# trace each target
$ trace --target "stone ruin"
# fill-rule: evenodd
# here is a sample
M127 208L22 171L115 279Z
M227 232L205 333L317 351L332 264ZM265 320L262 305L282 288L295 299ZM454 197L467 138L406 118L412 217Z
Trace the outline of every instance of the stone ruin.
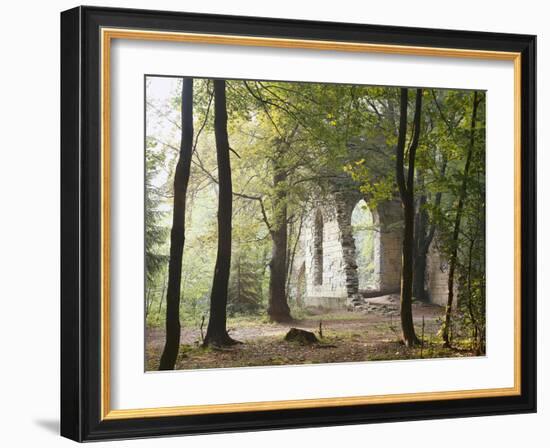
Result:
M356 306L367 298L399 293L400 286L403 214L400 201L394 200L381 203L373 210L369 210L372 215L373 248L372 273L368 288L362 284L356 247L356 237L352 223L352 214L357 206L366 205L362 200L362 196L356 191L334 192L327 199L313 207L304 221L294 260L290 281L290 297L303 306L336 309L344 309ZM447 264L437 250L434 238L428 254L425 284L430 303L445 305L447 298Z

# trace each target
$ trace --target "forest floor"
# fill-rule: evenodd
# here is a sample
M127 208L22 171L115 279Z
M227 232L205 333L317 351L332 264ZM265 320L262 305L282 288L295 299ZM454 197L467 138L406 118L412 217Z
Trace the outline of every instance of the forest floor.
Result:
M398 308L398 298L394 295L370 300L367 310L353 311L330 311L318 309L303 310L295 313L296 321L284 324L270 323L264 318L252 316L228 318L228 330L231 337L243 343L225 348L202 348L201 343L201 334L199 326L182 325L180 351L176 366L178 370L189 369L304 364L451 357L476 356L468 348L454 349L444 348L438 333L445 310L440 306L418 302L413 303L413 314L417 337L422 337L422 322L424 318L424 347L406 348L400 340L400 322ZM146 371L157 370L160 356L164 342L164 328L146 328ZM319 339L319 343L305 344L285 341L284 337L291 327L314 332ZM322 322L322 338L319 333L319 323Z

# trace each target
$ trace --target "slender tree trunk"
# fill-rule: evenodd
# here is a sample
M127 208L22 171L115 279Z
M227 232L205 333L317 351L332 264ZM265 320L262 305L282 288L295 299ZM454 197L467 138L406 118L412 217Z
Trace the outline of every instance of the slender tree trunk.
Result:
M160 359L159 370L170 370L174 369L179 349L181 328L179 316L181 286L182 260L185 238L185 220L186 198L190 172L193 138L193 78L184 78L182 89L182 108L181 119L182 125L180 155L175 170L173 216L170 240L170 250L166 315L166 337L164 349Z
M476 241L476 237L472 238L469 245L468 256L467 279L467 307L470 318L473 328L474 332L473 336L474 346L473 348L476 350L476 354L480 355L481 345L479 337L480 331L475 311L474 310L472 300L472 275L473 253L474 248Z
M146 296L146 302L145 317L147 320L147 316L148 316L151 303L151 289L148 289Z
M470 129L470 136L467 155L464 170L455 219L451 245L452 243L451 253L449 261L448 294L445 315L445 319L442 330L442 337L445 345L450 347L449 332L451 321L451 316L454 297L454 280L457 262L458 246L458 242L464 202L467 191L467 182L475 141L475 132L478 104L478 94L476 90L474 93L472 115Z
M419 197L415 221L415 243L414 266L413 291L413 296L418 300L424 301L427 299L426 295L425 284L427 260L427 253L429 248L429 244L427 240L427 234L428 216L424 207L427 201L426 195L424 194ZM423 186L423 177L419 175L418 178L418 183Z
M300 241L303 225L303 219L305 214L301 213L297 232L293 246L291 251L289 251L289 259L287 263L287 284L286 282L287 299L288 301L288 292L290 288L290 283L292 275L292 272L294 268L294 264L296 252Z
M232 181L231 177L230 152L227 129L227 114L225 86L225 80L214 80L214 95L215 111L214 122L219 182L218 227L218 242L216 263L211 293L209 321L205 338L204 345L211 345L220 346L232 344L236 342L228 335L226 327L227 314L228 286L231 262L232 222Z
M241 299L241 256L239 252L238 256L237 267L237 293L236 298L237 303L240 303Z
M410 201L406 198L403 202L404 210L404 228L402 252L402 267L401 290L401 318L402 334L403 340L408 347L415 345L418 341L415 332L412 311L412 286L413 274L414 252L414 239L413 235L414 225L414 201Z
M273 225L271 230L272 246L272 254L270 264L269 299L268 310L267 310L270 320L277 322L287 322L292 320L286 294L287 262L288 229L287 208L287 194L285 188L280 186L288 179L285 170L275 166L273 181L275 191L274 202L274 212Z
M404 168L404 158L407 128L408 89L402 87L400 102L400 119L396 159L396 178L404 211L404 223L402 256L401 292L400 296L402 337L406 346L410 347L420 343L415 333L412 310L413 267L414 263L414 221L415 215L414 192L414 171L416 151L419 141L421 119L422 97L422 89L417 89L415 105L413 136L409 146L407 176L405 177Z

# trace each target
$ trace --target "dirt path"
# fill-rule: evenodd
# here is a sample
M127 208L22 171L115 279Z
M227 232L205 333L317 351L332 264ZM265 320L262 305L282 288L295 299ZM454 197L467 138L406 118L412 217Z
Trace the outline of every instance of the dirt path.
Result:
M398 305L394 297L372 299L368 307L370 311L311 312L304 318L289 324L264 323L260 320L229 319L228 328L230 335L243 344L224 349L204 349L200 347L200 329L183 327L181 333L181 349L176 368L185 369L271 365L278 365L376 360L381 359L407 359L420 357L419 349L408 349L400 343L400 327ZM436 335L440 325L440 319L444 312L441 306L414 303L413 313L418 335L420 336L423 316L425 321L424 336L425 342L421 357L472 356L469 352L458 353L442 348ZM148 371L156 369L164 341L164 330L159 328L147 328L146 333L146 360ZM315 332L319 336L319 324L322 320L323 337L319 344L303 345L284 341L284 336L290 328L295 327Z

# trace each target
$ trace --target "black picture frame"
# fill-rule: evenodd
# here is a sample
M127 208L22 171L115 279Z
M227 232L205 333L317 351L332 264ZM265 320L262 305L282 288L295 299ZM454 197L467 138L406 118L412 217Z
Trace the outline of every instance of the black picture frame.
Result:
M321 22L92 7L78 7L61 13L61 389L61 435L77 441L150 437L155 436L306 427L536 412L536 60L536 36L526 35ZM521 337L521 395L512 396L277 410L105 420L101 420L101 319L101 261L100 244L101 230L100 75L100 31L102 27L298 39L323 41L352 42L521 53Z

